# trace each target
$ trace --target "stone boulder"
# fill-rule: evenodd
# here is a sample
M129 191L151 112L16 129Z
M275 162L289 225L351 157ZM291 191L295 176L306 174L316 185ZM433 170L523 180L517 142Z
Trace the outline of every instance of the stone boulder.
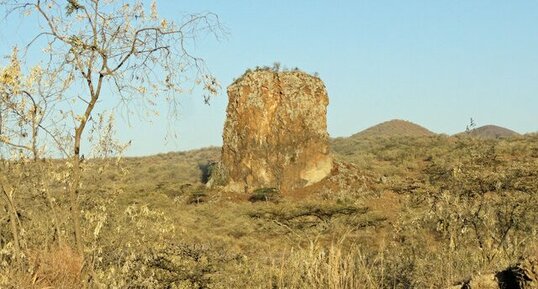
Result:
M236 192L250 192L259 188L276 188L282 192L286 192L305 187L320 181L330 173L332 168L332 161L329 150L326 116L329 99L323 82L317 77L298 71L279 72L267 69L252 71L248 71L239 79L229 86L227 90L229 100L223 136L222 161L221 165L225 175L224 182L226 190Z

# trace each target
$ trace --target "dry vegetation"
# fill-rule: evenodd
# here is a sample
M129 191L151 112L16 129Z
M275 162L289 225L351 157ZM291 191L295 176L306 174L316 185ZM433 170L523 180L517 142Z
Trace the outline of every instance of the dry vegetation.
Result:
M86 160L83 164L84 178L80 197L85 254L84 262L72 247L69 207L62 183L62 161L45 161L24 163L4 162L2 169L24 187L15 198L20 232L20 255L16 254L4 199L0 221L0 288L372 288L446 288L480 273L499 271L537 253L538 159L538 140L535 136L493 140L485 140L463 137L432 136L415 138L359 138L334 140L333 149L338 162L337 171L323 183L293 195L280 195L272 190L259 190L251 196L229 194L207 189L202 184L210 161L218 159L220 150L216 148L138 158Z
M454 137L438 136L414 124L400 121L384 123L384 129L397 138L378 133L380 127L347 139L335 139L332 144L336 160L332 173L321 182L297 192L282 194L273 188L259 188L248 194L230 194L204 186L221 151L217 148L126 159L119 157L128 145L115 141L115 107L105 107L106 103L119 102L131 116L155 115L164 104L175 117L181 94L199 84L206 102L221 88L200 57L190 52L199 36L221 37L226 34L215 13L188 14L178 23L159 17L156 1L146 8L140 1L133 5L117 0L20 1L0 0L5 16L19 15L39 24L22 52L15 46L11 56L0 68L0 289L97 288L446 288L487 272L499 272L520 262L529 264L523 278L537 279L538 197L538 136L534 134L504 139L475 139L466 134ZM256 69L280 71L280 65ZM35 55L43 55L42 61L30 63Z
M206 102L221 87L200 58L190 52L194 40L201 35L219 37L225 33L214 13L189 14L178 23L159 17L155 1L149 7L112 0L18 1L0 0L7 16L18 14L39 25L22 54L15 46L10 59L0 69L0 288L87 288L445 288L486 272L498 272L522 260L532 268L524 277L536 280L537 229L538 185L538 135L504 139L436 136L412 123L390 122L384 125L392 134L402 132L409 137L368 137L380 132L332 141L336 161L332 173L321 182L296 192L283 194L272 188L259 188L248 194L230 194L204 186L221 151L217 148L126 159L119 157L128 145L115 140L115 109L104 104L119 101L132 116L153 115L164 104L174 117L180 96L192 85L201 85ZM33 44L44 62L31 64L29 50ZM274 65L272 71L280 71L280 65Z

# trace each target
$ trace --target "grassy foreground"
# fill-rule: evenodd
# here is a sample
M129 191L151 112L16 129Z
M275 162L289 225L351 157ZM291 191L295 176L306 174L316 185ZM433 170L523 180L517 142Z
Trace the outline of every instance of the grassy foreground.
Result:
M14 172L10 179L18 184L14 200L19 212L22 254L15 254L6 204L0 208L0 288L447 288L480 273L497 271L538 253L538 136L530 136L507 139L483 140L465 137L430 136L419 137L335 139L332 144L336 165L333 174L321 183L293 194L282 194L269 190L261 190L248 195L235 195L207 189L203 184L209 162L219 160L220 148L210 148L187 152L162 154L150 157L86 161L81 199L86 256L84 262L71 248L70 220L64 186L63 161L53 161L25 164L2 163L4 172Z

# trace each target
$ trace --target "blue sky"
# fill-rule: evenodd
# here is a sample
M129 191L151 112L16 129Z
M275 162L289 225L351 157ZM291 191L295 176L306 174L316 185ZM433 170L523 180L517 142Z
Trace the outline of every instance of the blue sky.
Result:
M494 124L507 127L522 133L538 131L538 1L352 1L290 0L257 1L233 0L160 1L158 6L162 16L179 20L184 13L210 11L217 13L229 32L227 37L219 41L206 37L197 43L197 53L204 58L223 86L221 93L207 107L198 93L182 96L181 118L168 126L163 118L157 118L151 123L133 121L130 127L120 119L120 138L133 141L127 155L142 155L220 145L227 101L225 88L248 68L280 62L285 67L298 67L307 72L317 72L325 83L329 94L328 127L331 137L348 136L377 123L395 118L413 121L435 132L451 134L464 130L471 116L478 125ZM0 54L7 54L12 43L25 40L32 35L26 25L2 22L0 33ZM178 135L178 139L164 141L171 126Z

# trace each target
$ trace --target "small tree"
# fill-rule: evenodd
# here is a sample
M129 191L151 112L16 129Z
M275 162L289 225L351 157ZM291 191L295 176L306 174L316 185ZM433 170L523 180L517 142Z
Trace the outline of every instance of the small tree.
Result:
M157 101L164 100L174 110L178 102L178 95L189 90L189 83L200 84L207 93L203 95L206 102L217 92L219 85L215 78L209 73L202 58L192 55L191 43L199 35L208 33L219 37L222 31L217 16L211 13L187 15L180 24L158 17L156 2L152 3L148 12L142 1L128 2L111 0L107 1L95 0L69 0L65 3L52 0L40 0L28 1L6 0L1 2L7 8L9 13L20 12L25 15L33 15L44 23L37 34L29 43L28 48L40 44L44 44L44 51L47 55L47 64L42 73L55 75L60 82L51 84L57 92L56 99L63 105L62 109L56 108L57 119L62 120L62 126L71 128L65 139L69 140L70 147L63 148L70 160L71 174L68 192L75 242L80 254L83 254L83 245L78 197L80 191L81 179L82 138L102 99L111 99L123 103L128 109L133 106L154 109Z
M16 206L15 197L19 187L14 186L24 178L27 184L29 179L32 184L40 183L43 178L38 173L28 178L30 172L25 164L29 159L34 161L33 171L39 171L35 163L41 156L42 148L39 143L39 136L41 131L51 134L42 124L49 108L54 102L52 95L57 93L49 90L50 86L46 84L51 78L51 74L43 74L40 66L34 66L26 76L21 71L21 64L18 57L18 51L15 47L9 60L9 64L0 68L0 156L2 156L2 164L0 164L0 194L4 199L9 216L15 254L19 257L21 248L20 241L21 222L18 217L19 213ZM52 202L48 190L43 190L50 205ZM60 232L55 219L56 232ZM37 190L37 185L32 188Z

